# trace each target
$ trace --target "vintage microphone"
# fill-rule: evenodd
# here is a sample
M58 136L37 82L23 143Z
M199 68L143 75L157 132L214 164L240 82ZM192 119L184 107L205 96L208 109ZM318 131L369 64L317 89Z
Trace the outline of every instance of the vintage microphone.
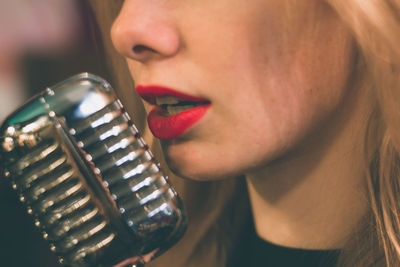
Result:
M0 130L2 172L11 180L12 186L25 204L28 212L34 216L36 226L40 228L45 239L49 241L51 250L58 256L60 263L67 266L141 266L171 247L182 237L186 228L185 214L181 201L164 174L114 93L109 83L95 75L84 73L72 77L46 90L35 97L7 118Z

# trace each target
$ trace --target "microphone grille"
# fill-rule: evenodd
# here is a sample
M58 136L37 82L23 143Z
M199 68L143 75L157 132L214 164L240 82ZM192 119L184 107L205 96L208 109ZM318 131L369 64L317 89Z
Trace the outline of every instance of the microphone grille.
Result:
M2 126L2 162L5 175L11 178L12 186L26 205L28 212L34 216L36 226L42 230L44 238L50 242L50 247L59 257L61 263L72 266L109 266L124 262L132 264L145 261L143 256L148 254L154 257L160 254L179 240L186 228L185 213L179 198L126 112L106 81L92 74L82 74L73 77L51 88L34 98L23 107L11 115Z

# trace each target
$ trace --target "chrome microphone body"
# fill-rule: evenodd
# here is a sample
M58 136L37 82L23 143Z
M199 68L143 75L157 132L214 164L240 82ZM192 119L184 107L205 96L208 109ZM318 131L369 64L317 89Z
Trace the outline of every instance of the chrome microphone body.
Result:
M57 254L61 263L67 266L130 266L147 262L169 248L181 238L186 228L186 217L181 201L136 129L108 82L95 75L83 73L51 87L32 99L8 118L0 129L2 170L27 208L28 213L34 216L35 224L43 233L43 237L49 241L51 250Z

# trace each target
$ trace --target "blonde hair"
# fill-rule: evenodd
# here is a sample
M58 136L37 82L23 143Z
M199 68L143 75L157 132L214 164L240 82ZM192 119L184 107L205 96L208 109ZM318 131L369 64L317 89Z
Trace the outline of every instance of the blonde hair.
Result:
M379 266L374 262L383 256L387 266L400 266L400 182L399 178L400 126L400 52L399 48L400 40L400 0L373 0L369 1L353 0L346 1L336 0L328 1L346 23L352 32L359 47L359 52L363 66L363 74L364 84L368 84L375 94L378 101L378 106L373 118L375 129L372 129L366 143L366 159L369 167L366 171L368 191L376 230L374 240L379 243L371 246L377 250L382 249L384 254L379 255L376 250L369 253L377 256L368 265Z
M370 108L373 110L365 140L365 176L371 211L364 219L339 256L338 266L400 266L400 115L400 0L326 0L346 24L353 35L358 48L358 62L354 79L361 80L357 84L361 90L372 90L377 99L378 105ZM241 231L249 221L250 215L245 183L242 177L214 182L197 182L177 179L171 174L172 181L185 202L189 216L189 228L184 238L176 246L154 261L148 266L165 266L165 261L173 262L175 266L224 266ZM128 92L121 89L134 88L124 60L113 49L109 35L109 29L120 8L122 1L89 0L96 13L102 32L104 49L109 55L109 59L116 79L114 83L122 100L130 98L131 103L124 103L135 121L158 158L163 159L158 144L149 134L144 122L144 109L138 98L132 103L133 90Z

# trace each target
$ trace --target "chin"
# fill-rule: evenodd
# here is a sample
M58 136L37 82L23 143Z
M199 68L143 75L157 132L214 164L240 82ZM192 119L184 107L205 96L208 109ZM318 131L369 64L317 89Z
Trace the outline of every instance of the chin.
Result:
M173 174L185 179L197 181L201 182L212 181L222 180L232 178L240 176L238 175L228 175L225 173L215 172L200 170L192 170L188 171L184 169L178 167L178 168L169 167Z
M208 181L224 179L229 177L223 170L214 168L204 168L205 165L201 162L197 162L195 163L187 159L171 158L167 156L166 159L167 164L170 170L176 175L183 178L198 181Z
M166 162L170 170L175 174L183 178L199 181L208 181L225 179L239 176L243 174L241 171L232 167L236 164L230 164L225 157L221 157L217 153L213 154L204 146L199 145L199 147L187 144L183 145L183 144L178 145L163 145L163 149Z

